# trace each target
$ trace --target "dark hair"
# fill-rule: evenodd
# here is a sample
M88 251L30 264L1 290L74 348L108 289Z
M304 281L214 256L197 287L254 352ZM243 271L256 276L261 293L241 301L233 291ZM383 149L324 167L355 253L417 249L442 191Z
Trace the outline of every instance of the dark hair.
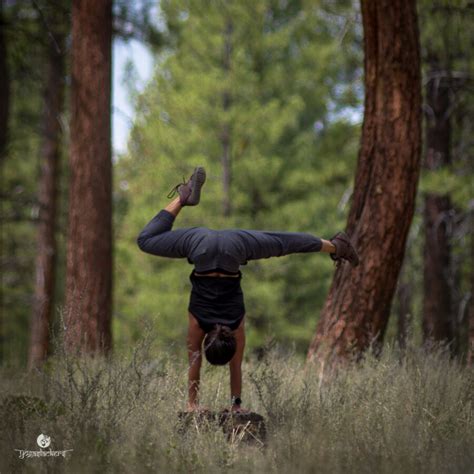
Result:
M207 333L204 339L204 350L206 358L210 364L217 365L226 365L233 357L236 350L236 340L232 331L229 327L217 324L209 333Z

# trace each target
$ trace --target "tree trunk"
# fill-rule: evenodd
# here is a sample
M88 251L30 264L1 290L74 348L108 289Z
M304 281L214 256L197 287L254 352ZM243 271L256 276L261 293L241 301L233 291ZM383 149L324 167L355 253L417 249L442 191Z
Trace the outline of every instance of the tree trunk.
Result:
M471 212L470 220L471 234L470 244L471 244L470 256L471 264L471 287L469 304L468 313L468 342L467 363L470 367L474 366L474 208Z
M222 152L222 168L223 190L223 215L228 217L231 213L231 200L230 196L231 178L231 155L230 126L228 120L228 112L231 106L231 95L229 90L224 90L223 97L224 123L221 134ZM228 80L231 66L232 40L233 25L230 19L227 19L224 35L224 58L223 63L225 76Z
M434 193L427 193L425 197L424 216L424 230L425 234L424 259L423 312L423 338L425 345L442 342L452 343L454 336L450 281L451 257L448 218L452 208L449 195ZM425 168L431 172L449 164L450 160L450 87L449 78L443 77L437 78L436 69L432 69L426 91L426 147Z
M5 160L7 152L8 134L8 123L10 107L10 79L7 52L7 45L5 35L5 20L3 12L3 0L0 0L0 177L3 177L3 164ZM5 339L4 330L3 311L0 311L0 365L3 361L4 357L4 349ZM3 285L0 285L0 308L3 308ZM3 233L0 228L0 244L4 249Z
M57 249L55 235L56 222L61 129L60 118L63 108L64 86L64 33L56 26L54 33L55 43L50 42L49 46L47 70L46 75L47 81L44 96L44 103L40 176L38 197L39 205L39 214L38 223L35 291L31 327L28 365L30 369L41 365L47 357L49 342L49 332L54 296L56 255Z
M74 0L72 15L72 78L69 219L67 254L66 313L65 346L69 351L94 352L107 352L111 347L112 246L112 204L111 197L112 185L111 162L111 66L112 0Z
M406 348L407 342L412 320L412 287L411 283L407 277L407 272L406 263L404 263L400 272L396 294L397 296L397 308L398 312L397 327L397 340L399 348L403 352Z
M428 345L434 342L452 342L454 334L451 300L451 290L449 279L451 264L447 221L451 207L449 196L443 196L430 193L425 196L424 221L425 240L424 257L423 310L423 342Z
M361 0L364 32L365 107L361 146L358 159L353 198L348 220L347 230L360 254L361 264L352 270L347 263L337 269L308 353L308 360L320 362L320 377L325 369L358 357L373 343L380 347L389 317L391 304L404 254L407 235L413 216L420 165L421 135L421 83L417 17L415 0L382 0L377 2Z
M3 13L3 0L0 0L0 165L1 167L6 156L8 133L8 123L10 104L10 79L7 54L7 47L5 35L5 19Z

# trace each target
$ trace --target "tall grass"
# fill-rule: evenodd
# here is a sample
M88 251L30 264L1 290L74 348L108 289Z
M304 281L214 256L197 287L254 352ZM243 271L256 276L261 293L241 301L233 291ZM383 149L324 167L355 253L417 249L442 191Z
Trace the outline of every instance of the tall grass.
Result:
M355 369L345 371L335 379L321 386L311 371L306 371L300 358L273 348L260 359L246 360L243 398L246 406L266 417L268 436L265 448L228 441L217 426L207 430L191 428L184 434L177 429L178 412L185 407L186 363L171 356L151 357L146 343L138 346L132 356L125 358L99 359L75 358L62 354L55 356L42 371L33 374L3 373L0 396L1 424L0 472L145 473L234 472L335 473L339 472L402 473L474 473L474 431L473 410L474 374L439 352L429 354L410 348L402 360L396 350L388 348L378 361L369 357ZM229 396L227 368L204 366L202 376L202 404L217 409L225 407ZM35 440L41 432L52 437L52 450L73 449L65 458L19 459L17 449L39 450Z

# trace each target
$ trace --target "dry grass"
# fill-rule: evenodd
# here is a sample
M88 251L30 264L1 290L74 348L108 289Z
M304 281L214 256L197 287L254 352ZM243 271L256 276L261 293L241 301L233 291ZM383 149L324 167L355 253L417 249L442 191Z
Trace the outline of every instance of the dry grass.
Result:
M245 363L244 398L246 405L266 417L269 436L265 449L227 441L220 429L190 430L184 435L177 432L177 414L185 405L186 369L185 361L166 356L151 358L145 342L127 359L98 360L69 358L64 354L56 356L43 371L32 375L3 373L1 386L2 440L0 458L0 472L143 473L235 472L330 473L344 472L397 473L470 473L474 472L473 372L448 359L443 353L427 354L411 348L401 364L396 350L387 349L380 360L368 359L355 370L345 372L332 382L320 387L316 378L305 372L301 359L273 348L260 361L250 360ZM225 407L228 395L228 376L226 368L204 367L202 397L204 404L216 408ZM36 438L40 432L52 437L51 450L74 449L66 458L19 459L15 449L37 450Z

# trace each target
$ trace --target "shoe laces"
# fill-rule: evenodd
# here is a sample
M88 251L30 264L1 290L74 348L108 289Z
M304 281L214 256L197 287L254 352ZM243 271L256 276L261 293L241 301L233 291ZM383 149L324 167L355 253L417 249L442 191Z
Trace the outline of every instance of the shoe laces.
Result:
M183 178L183 182L178 184L171 189L167 196L168 199L172 199L178 192L178 191L181 186L186 184L186 181L184 175Z

